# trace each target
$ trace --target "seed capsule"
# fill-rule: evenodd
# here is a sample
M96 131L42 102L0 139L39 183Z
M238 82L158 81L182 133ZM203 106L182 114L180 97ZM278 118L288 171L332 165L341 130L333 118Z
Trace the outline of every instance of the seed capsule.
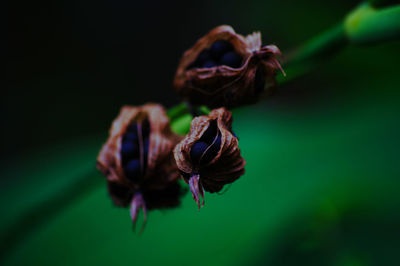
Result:
M143 227L146 221L146 210L179 206L180 198L183 193L178 182L179 172L174 161L172 150L180 138L171 131L168 118L163 107L156 104L147 104L139 107L123 106L117 118L113 121L109 138L103 146L97 158L97 168L107 177L109 194L116 205L124 207L130 206L132 219L135 226L139 210L143 210L144 218Z
M186 100L195 105L206 105L211 108L223 107L230 108L246 104L250 104L256 102L263 93L271 93L276 84L275 77L277 70L282 70L277 58L281 55L279 50L275 45L261 46L261 36L258 31L245 37L236 33L230 26L224 25L212 30L206 35L197 41L193 47L185 52L179 64L174 81L174 86L177 92Z
M200 209L200 199L202 196L203 200L202 206L204 203L204 190L212 193L220 191L225 185L233 182L244 174L245 161L241 156L238 144L238 140L232 131L232 114L224 108L220 108L212 111L208 116L199 116L193 119L189 133L174 149L174 156L182 177L189 185L193 196Z

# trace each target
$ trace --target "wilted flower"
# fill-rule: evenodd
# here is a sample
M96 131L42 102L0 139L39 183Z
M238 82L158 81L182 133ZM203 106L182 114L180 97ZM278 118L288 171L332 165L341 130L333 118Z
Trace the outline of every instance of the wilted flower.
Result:
M147 104L139 107L124 106L118 116L114 121L110 130L110 135L100 152L97 159L97 168L106 176L108 183L108 190L113 201L116 205L126 207L130 205L132 219L135 225L139 210L142 209L144 214L144 225L146 221L146 210L179 206L182 191L178 183L179 173L172 155L172 150L180 138L171 131L168 118L163 107L156 104Z
M200 197L202 197L204 202L204 194L203 190L213 193L222 190L223 186L234 181L244 174L244 169L245 161L242 157L238 145L238 140L232 131L232 114L224 108L220 108L212 111L208 116L200 116L195 118L192 122L189 134L175 147L174 152L175 159L182 176L189 185L193 196L200 209Z
M174 81L174 86L177 92L186 100L195 105L206 105L211 108L222 107L232 108L240 105L253 103L257 101L263 92L270 93L276 84L275 77L278 68L283 71L277 59L280 55L279 49L274 45L262 46L260 33L256 32L245 37L236 33L230 26L224 25L212 30L205 36L198 40L194 46L185 52L179 64Z

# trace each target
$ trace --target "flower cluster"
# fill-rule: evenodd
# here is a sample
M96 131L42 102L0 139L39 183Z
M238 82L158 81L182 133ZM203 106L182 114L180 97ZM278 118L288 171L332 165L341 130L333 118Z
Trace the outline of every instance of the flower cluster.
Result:
M204 204L204 191L212 193L220 191L225 185L233 182L244 174L245 161L242 157L238 145L238 139L232 130L232 113L227 109L256 102L262 94L270 93L274 89L276 71L281 68L277 58L281 54L275 45L262 46L260 33L254 33L245 37L236 33L230 26L219 26L202 38L190 49L185 52L179 64L174 81L174 86L179 95L192 105L205 105L211 108L216 108L206 115L197 116L192 120L189 133L185 136L180 136L172 132L169 120L163 107L157 104L148 104L136 107L125 106L112 124L108 139L102 148L97 159L97 167L106 176L109 193L114 203L119 206L130 207L132 221L136 223L139 210L143 210L145 224L147 210L177 207L184 192L179 181L180 176L188 184L194 199L199 207Z

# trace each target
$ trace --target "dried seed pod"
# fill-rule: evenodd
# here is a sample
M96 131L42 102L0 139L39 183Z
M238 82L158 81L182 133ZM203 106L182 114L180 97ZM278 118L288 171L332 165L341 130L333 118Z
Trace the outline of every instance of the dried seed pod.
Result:
M224 185L231 183L244 174L245 161L242 157L238 145L238 139L232 132L232 114L224 108L214 109L208 116L198 116L192 121L189 133L174 149L174 154L177 165L185 182L189 184L194 199L200 209L200 196L203 200L202 206L204 204L204 194L203 190L213 193L218 192L222 189Z
M256 102L263 93L271 93L276 84L275 77L277 69L283 71L277 59L281 54L278 48L274 45L262 46L260 32L255 32L245 37L236 33L230 26L224 25L212 30L206 35L197 41L193 47L185 52L179 64L174 81L174 86L177 92L186 100L195 105L206 105L211 108L223 107L230 108L246 104L250 104Z
M97 168L107 177L109 193L114 203L119 206L126 207L130 206L132 219L135 225L139 210L142 209L144 214L143 226L146 221L146 209L152 209L173 207L179 205L182 191L178 183L179 172L174 161L172 150L181 137L171 131L168 118L163 107L156 104L147 104L139 107L123 106L117 118L113 121L109 137L99 153L97 160Z

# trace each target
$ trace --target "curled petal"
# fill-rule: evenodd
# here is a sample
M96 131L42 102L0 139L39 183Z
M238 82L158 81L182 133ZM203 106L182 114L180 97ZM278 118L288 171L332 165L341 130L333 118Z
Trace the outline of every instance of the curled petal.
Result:
M189 180L189 186L192 193L193 198L197 204L199 209L200 209L201 206L204 206L204 193L203 188L200 181L200 175L198 174L193 174ZM200 206L200 196L202 199L202 203Z
M145 201L144 201L141 193L139 192L138 192L134 195L130 208L130 213L133 224L133 228L134 232L136 228L137 219L139 212L142 208L143 211L143 221L142 226L140 232L143 232L144 229L147 221L147 217Z

